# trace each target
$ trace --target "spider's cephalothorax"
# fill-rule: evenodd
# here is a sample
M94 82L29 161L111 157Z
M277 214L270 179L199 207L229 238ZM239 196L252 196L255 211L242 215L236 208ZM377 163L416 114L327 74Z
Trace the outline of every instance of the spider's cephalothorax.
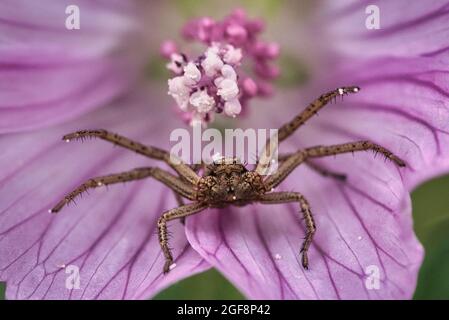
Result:
M211 207L225 207L231 205L244 206L252 203L275 204L294 202L298 203L306 228L304 241L301 248L303 268L307 269L309 264L307 255L316 227L309 205L305 197L300 192L273 192L274 188L280 184L295 168L304 163L317 172L324 176L328 176L341 180L347 177L343 174L331 172L312 162L314 158L351 152L369 150L380 153L400 167L405 166L405 162L385 148L370 141L357 141L328 146L314 146L288 154L279 156L279 165L277 170L272 174L264 176L267 164L272 160L267 156L272 154L273 142L269 139L255 169L250 171L236 159L223 158L207 166L191 166L178 161L174 162L167 151L154 147L144 145L119 135L103 130L85 130L66 135L62 138L67 141L89 137L97 137L133 151L153 159L164 161L178 174L176 175L156 167L141 167L126 172L93 178L83 183L67 195L50 211L55 213L59 211L76 197L89 189L116 183L142 179L151 177L161 182L174 191L180 207L169 210L162 214L158 221L158 232L160 244L166 260L163 271L168 273L173 262L173 257L168 242L167 222L176 219L181 219ZM322 108L336 97L358 92L359 88L355 86L342 87L322 95L292 120L279 128L278 133L278 142L282 142ZM190 200L189 204L183 204L183 198ZM203 169L203 176L198 175L199 169Z
M206 202L213 206L221 207L229 204L242 205L247 203L266 192L262 177L257 173L252 171L248 171L244 165L234 158L223 158L207 166L205 172L204 176L199 179L197 190L197 201Z

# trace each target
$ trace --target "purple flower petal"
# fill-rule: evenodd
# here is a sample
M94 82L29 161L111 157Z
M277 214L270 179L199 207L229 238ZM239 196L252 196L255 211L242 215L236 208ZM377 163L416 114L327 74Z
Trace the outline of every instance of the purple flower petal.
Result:
M406 150L405 157L409 159L409 168L404 175L405 184L410 190L422 181L447 171L449 167L449 88L448 84L449 20L449 1L411 2L400 1L371 1L368 5L376 5L380 8L380 30L368 30L365 26L364 19L368 16L362 13L368 4L354 1L347 1L344 5L339 2L341 7L327 35L332 42L337 53L335 67L329 78L338 79L338 83L347 82L354 83L362 87L362 93L356 96L337 111L342 119L350 114L355 121L351 122L353 134L363 136L371 127L379 138L391 140L392 148ZM376 127L376 123L382 123L382 130ZM329 13L336 9L330 4ZM340 85L334 80L329 85ZM331 116L337 116L334 108Z
M302 192L310 202L316 220L317 232L309 254L310 268L307 272L302 269L299 252L305 232L298 205L257 205L197 215L188 221L187 234L189 241L198 252L236 285L248 297L254 299L358 299L372 298L393 299L410 298L414 290L417 274L422 258L422 249L412 230L409 193L397 182L399 174L397 170L371 160L372 155L362 155L352 159L344 156L335 167L348 170L348 162L352 167L348 182L344 185L327 178L323 178L305 168L298 169L283 186L283 190L293 190ZM380 276L379 289L370 289L366 284L371 268L377 268ZM371 165L372 171L379 173L379 178L366 173ZM391 186L385 182L396 180Z
M273 206L260 205L197 216L188 221L187 235L194 248L213 265L222 272L250 298L289 299L362 299L366 298L399 299L410 298L414 292L418 270L422 260L423 251L413 232L409 191L424 180L449 170L449 125L447 40L447 1L411 4L400 1L375 1L370 3L358 2L343 6L337 14L332 15L337 21L328 27L334 36L326 43L335 44L334 69L326 69L326 79L316 79L313 88L308 88L307 97L313 98L325 88L331 88L345 84L355 84L363 87L360 93L324 110L284 146L290 149L319 144L331 144L364 139L370 139L392 150L407 162L407 168L399 169L374 157L371 153L338 156L320 160L321 164L336 171L348 173L349 180L344 184L320 177L306 168L299 168L279 189L301 192L307 197L312 207L318 229L310 253L310 271L304 271L300 265L299 252L304 231L297 205ZM367 4L378 4L381 10L382 28L378 31L366 29L364 9ZM264 109L265 127L276 127L298 112L297 106L279 115ZM366 284L373 266L380 271L380 284L378 290ZM297 105L297 101L284 101L276 105Z
M171 191L159 183L150 179L91 191L90 195L77 200L77 204L64 208L57 216L47 211L66 193L84 180L99 175L129 170L137 166L159 165L145 158L101 141L90 141L83 143L64 143L61 139L62 135L72 130L103 127L147 143L158 145L163 137L168 137L166 122L156 121L141 98L123 100L65 125L32 132L4 135L0 138L0 145L2 149L0 183L0 281L7 281L6 298L11 299L120 299L146 299L176 280L206 269L209 265L188 245L180 222L172 222L169 227L173 234L172 243L177 266L166 277L161 274L164 261L160 248L156 231L156 221L163 211L177 206ZM80 269L80 289L67 290L66 283L72 265ZM160 110L161 117L170 118L164 111ZM126 107L126 122L124 118L123 107Z
M134 76L136 61L132 61L133 50L130 44L139 34L135 3L129 3L77 1L80 12L80 30L66 30L65 21L68 16L65 12L66 6L74 4L70 1L46 1L34 5L27 1L1 1L0 10L0 132L17 132L23 130L38 128L73 118L94 108L100 107L119 95L128 88ZM128 36L132 31L133 37Z
M449 48L447 41L449 34L447 26L449 11L449 4L448 0L418 1L397 0L393 1L383 0L363 1L349 0L341 1L326 1L322 7L320 23L325 19L331 23L325 30L329 38L338 50L348 56L359 57L372 57L387 56L406 57L432 54ZM379 29L367 29L366 21L372 13L371 8L374 4L379 10ZM364 11L368 8L368 12Z

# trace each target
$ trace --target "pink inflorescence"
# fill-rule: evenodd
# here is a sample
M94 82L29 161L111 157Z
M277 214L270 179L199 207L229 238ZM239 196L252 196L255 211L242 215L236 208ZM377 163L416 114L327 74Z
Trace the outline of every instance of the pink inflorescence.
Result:
M171 41L165 41L161 47L161 54L170 60L166 67L176 75L168 81L169 90L168 94L174 98L181 111L183 119L192 124L200 123L204 125L212 121L215 113L223 113L228 116L234 117L241 113L252 97L269 95L272 91L271 81L279 75L279 69L271 63L279 55L279 46L274 43L268 43L257 39L264 28L263 22L259 20L252 20L247 17L244 11L239 9L220 21L216 21L208 17L204 17L192 20L183 27L182 34L186 40L197 41L207 46L204 53L193 59L178 50L176 44ZM248 65L246 73L243 69L243 64Z

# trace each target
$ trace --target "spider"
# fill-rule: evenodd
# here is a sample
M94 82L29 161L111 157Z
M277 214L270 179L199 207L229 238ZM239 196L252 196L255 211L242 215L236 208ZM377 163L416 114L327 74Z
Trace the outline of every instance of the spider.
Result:
M405 167L405 162L385 148L370 141L358 141L327 146L314 146L288 154L279 156L279 166L274 173L264 176L264 171L270 161L269 152L263 152L254 170L249 170L235 158L223 158L208 165L191 166L179 161L173 161L169 152L152 146L147 146L106 130L84 130L64 135L63 140L68 141L94 137L102 139L150 158L163 161L176 171L176 175L156 167L142 167L120 173L97 177L88 180L69 193L49 211L56 214L67 204L89 189L117 183L137 180L151 177L161 182L174 191L180 207L166 211L160 217L157 224L159 241L165 260L163 270L164 274L169 272L173 263L173 258L168 239L167 222L176 219L184 219L188 216L198 213L207 208L223 208L229 206L244 206L252 203L277 204L295 202L299 204L306 228L305 237L300 250L302 267L306 270L309 266L308 251L316 231L316 227L309 204L305 197L300 192L277 192L273 191L295 168L304 163L322 175L344 180L346 175L329 171L312 162L311 159L350 152L369 150L380 153L400 167ZM327 104L338 97L357 92L361 89L357 85L338 88L322 95L290 121L278 129L278 142L282 142ZM273 144L272 139L268 137L264 150L269 151ZM184 204L183 198L190 200L189 204ZM199 167L203 168L203 174L199 175Z

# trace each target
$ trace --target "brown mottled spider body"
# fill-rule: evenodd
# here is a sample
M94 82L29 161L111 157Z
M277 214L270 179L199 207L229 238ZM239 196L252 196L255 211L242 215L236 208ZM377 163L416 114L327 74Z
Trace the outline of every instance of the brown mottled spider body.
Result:
M296 167L303 163L324 176L329 176L337 179L344 180L346 175L331 172L311 162L315 158L351 152L369 150L380 153L400 167L406 166L404 161L382 146L369 141L358 141L329 146L314 146L285 155L279 156L279 167L275 172L269 175L264 175L272 156L274 144L272 139L268 139L264 150L261 154L256 168L250 171L245 166L235 159L222 159L206 166L202 166L204 172L202 176L198 176L198 168L173 159L167 151L154 147L144 145L119 135L103 130L86 130L69 134L63 137L65 141L95 137L108 141L153 159L164 161L178 174L176 175L156 167L146 167L136 168L130 171L93 178L82 184L68 194L50 211L55 213L60 211L63 207L79 195L91 188L122 182L132 181L151 177L161 182L174 191L178 201L179 207L164 212L158 220L158 229L159 241L166 260L164 267L164 273L168 273L173 262L173 257L168 242L167 222L176 219L181 219L199 212L207 208L223 208L231 205L242 206L253 203L274 204L293 202L298 203L306 228L306 233L301 250L303 267L307 269L309 264L307 253L312 241L316 228L309 204L303 195L297 192L273 192L274 188L280 184ZM322 108L336 97L360 91L359 87L342 87L322 95L292 120L283 125L278 131L278 142L282 142ZM189 204L182 203L184 198L190 200Z
M207 166L203 177L201 177L197 187L197 201L208 203L212 207L224 207L230 204L234 205L245 204L262 195L266 192L262 177L257 173L252 171L248 171L244 165L240 163L238 159L230 158L223 158Z

